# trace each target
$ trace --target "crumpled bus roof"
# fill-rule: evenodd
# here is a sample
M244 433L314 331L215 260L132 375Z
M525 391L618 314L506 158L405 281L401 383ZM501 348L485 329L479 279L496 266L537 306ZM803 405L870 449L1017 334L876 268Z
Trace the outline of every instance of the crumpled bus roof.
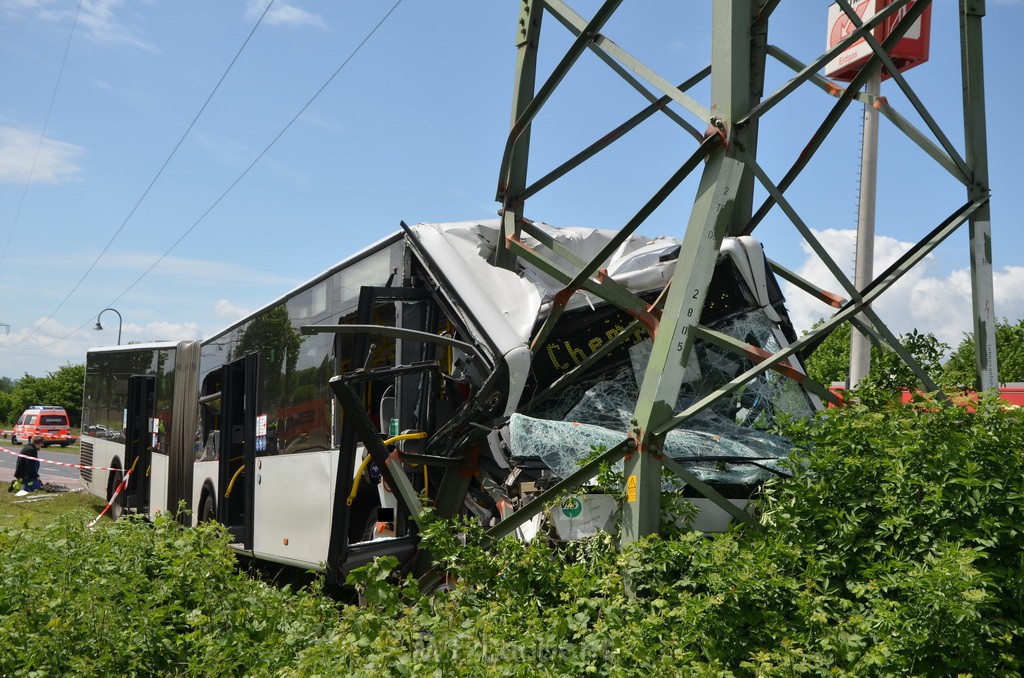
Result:
M520 258L516 272L492 265L501 225L499 219L456 223L422 223L408 229L419 245L439 269L488 338L506 357L524 353L538 322L547 316L548 304L565 286ZM508 392L509 429L506 437L515 461L538 460L562 478L576 470L592 445L611 446L625 435L636 399L637 378L628 370L611 381L597 382L563 418L536 418L513 410L521 393ZM748 483L778 472L776 461L788 451L788 443L775 436L737 423L721 413L705 412L684 429L672 431L665 444L668 455L693 463L700 459L717 460L697 463L693 471L707 481ZM759 346L772 351L781 349L774 325L781 319L773 303L782 300L777 288L770 288L762 247L753 237L726 238L720 252L731 259L762 314L751 308L723 330L740 338L757 335ZM681 243L677 238L634 235L626 239L600 267L619 284L636 294L663 289L672 277ZM619 232L581 227L558 228L536 223L546 234L585 262L598 255ZM750 402L763 398L794 415L805 416L811 411L807 397L798 384L779 375L771 375L750 387ZM580 270L524 232L519 240L559 265L569 275ZM604 301L577 290L566 310L597 306ZM733 459L740 464L722 464L724 459ZM722 355L719 363L734 360Z
M487 301L502 314L520 341L527 342L545 306L564 285L525 262L520 262L521 274L496 267L491 264L500 232L500 220L491 220L448 223L422 223L412 227L410 231L440 265L450 264L444 271L460 290L477 288L481 293L477 301ZM664 236L654 238L633 234L601 266L610 277L630 291L637 293L663 288L671 278L681 242L676 238ZM619 231L581 227L556 227L535 221L537 227L585 261L593 258L617 235ZM733 256L761 257L760 266L750 265L755 271L763 268L763 256L755 240L747 238L727 238L722 251ZM577 291L567 308L569 310L598 302L583 291ZM575 274L580 269L552 252L546 253L568 273ZM523 232L520 240L527 246L542 249L537 240ZM747 281L749 287L756 290L757 285Z

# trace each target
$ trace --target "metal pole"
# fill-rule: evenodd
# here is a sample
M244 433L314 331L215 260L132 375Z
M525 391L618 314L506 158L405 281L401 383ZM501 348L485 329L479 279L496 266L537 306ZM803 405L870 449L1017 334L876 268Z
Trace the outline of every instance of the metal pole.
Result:
M728 135L733 144L718 146L708 157L682 242L678 260L642 382L634 415L635 425L630 435L636 442L636 449L624 458L627 494L622 517L622 543L628 544L659 530L662 453L666 431L655 433L673 416L707 293L723 238L749 217L750 204L740 194L744 175L749 171L735 156L735 149L742 146L742 130L731 128L733 122L749 111L752 104L751 27L754 17L753 0L716 0L713 10L712 109L717 114L711 121L720 133Z
M119 321L117 345L120 345L123 320L120 312L113 308L108 307L101 310L97 317L97 322L93 329L98 330L102 330L103 328L100 321L102 314L107 311L112 311L119 317Z
M517 55L513 91L511 126L514 130L516 123L532 103L535 93L537 54L543 14L543 4L528 0L521 0L520 13L516 34ZM510 198L519 195L526 185L530 145L530 128L526 127L521 133L512 148L509 165L500 167L500 173L497 200L502 203L502 237L495 251L495 264L510 269L514 268L515 256L504 246L505 238L519 234L518 221L523 214L523 205L510 203Z
M873 106L874 99L864 105L862 153L861 163L855 272L854 285L859 292L873 280L873 270L878 154L879 111ZM870 354L871 344L867 336L854 326L851 330L851 343L849 385L854 388L870 371ZM880 94L881 78L880 66L870 77L866 85L866 94L870 97L876 97Z
M999 383L996 351L994 297L988 167L983 71L982 19L985 14L985 0L960 0L961 24L963 96L966 160L972 172L968 193L971 199L985 201L970 218L969 229L972 288L972 306L974 318L975 355L979 389L986 390L996 388Z

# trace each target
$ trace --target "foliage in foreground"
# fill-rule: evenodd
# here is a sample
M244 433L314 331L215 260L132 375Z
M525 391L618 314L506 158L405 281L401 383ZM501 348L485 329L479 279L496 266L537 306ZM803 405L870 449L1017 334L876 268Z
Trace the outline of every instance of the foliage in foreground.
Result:
M421 599L404 609L371 577L362 581L372 606L348 615L332 641L312 648L303 655L304 670L328 672L332 666L357 674L429 675L458 665L468 675L533 675L540 670L555 675L676 675L684 668L697 674L806 675L1019 675L1024 652L1024 545L1018 513L1024 491L1024 418L1018 410L1004 410L997 399L983 400L973 412L924 400L910 407L887 404L878 393L862 392L866 404L830 411L811 422L793 424L789 433L799 442L793 479L770 483L762 496L762 529L707 537L692 533L672 540L649 539L619 554L608 536L561 549L503 541L491 555L475 547L480 532L467 525L462 538L436 525L429 535L436 555L461 578L449 594ZM360 648L363 631L389 637L368 651Z
M620 552L608 535L566 546L505 540L485 551L480 528L434 522L425 535L438 561L453 574L448 592L425 596L413 580L396 581L386 560L354 573L352 579L367 605L338 608L316 592L270 588L237 573L219 527L186 530L166 519L149 526L127 520L90 533L72 519L43 530L0 532L0 647L0 675L39 669L57 673L316 675L675 675L680 674L805 675L1018 675L1024 654L1024 539L1016 525L1024 487L1024 415L985 399L972 411L924 401L909 407L889 405L863 392L862 405L828 411L812 422L794 424L790 433L799 446L793 479L771 482L763 493L760 530L648 540Z
M238 570L223 527L211 524L188 530L169 518L160 517L151 525L135 519L102 524L92 531L84 526L91 516L84 512L71 514L42 529L17 529L0 531L0 648L0 675L110 675L215 675L270 674L295 663L298 651L337 622L335 604L315 592L295 592L254 581Z

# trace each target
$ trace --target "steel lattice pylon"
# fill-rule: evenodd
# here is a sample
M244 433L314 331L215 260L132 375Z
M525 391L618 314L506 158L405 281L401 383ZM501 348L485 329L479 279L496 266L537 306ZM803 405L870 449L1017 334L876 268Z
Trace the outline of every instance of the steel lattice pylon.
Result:
M636 406L634 427L614 446L492 530L494 536L506 535L539 511L546 501L593 476L600 463L625 458L630 490L623 511L623 540L627 543L658 530L661 468L667 467L741 521L749 517L660 451L666 433L770 368L784 372L792 355L812 351L824 337L843 322L856 322L898 353L928 389L937 390L934 381L907 352L869 305L963 224L969 224L976 362L981 388L997 386L982 54L983 0L959 0L965 153L960 154L886 54L931 3L927 0L895 0L866 22L860 20L848 0L837 1L857 30L806 65L770 43L769 25L782 0L714 0L711 64L675 87L601 32L625 0L605 0L589 20L579 15L561 0L521 0L511 129L501 162L497 199L501 204L504 242L495 263L511 269L520 257L565 282L565 289L534 338L534 347L541 345L573 291L583 288L630 313L652 333L654 344ZM600 275L599 266L617 242L589 262L579 261L575 275L561 271L550 255L571 257L532 225L526 211L526 200L550 186L656 113L666 115L694 140L692 154L620 230L623 241L694 171L703 164L699 187L687 220L675 274L667 295L652 306ZM856 101L875 106L888 121L966 188L965 203L920 238L903 256L859 291L821 244L785 193L836 127L839 117ZM838 309L832 317L778 353L768 354L698 324L723 237L751 234L776 205L844 288L845 300L775 264L775 274ZM532 184L528 179L531 126L560 83L589 49L647 99L648 106ZM770 177L757 160L758 123L783 100L806 87L818 87L837 99L791 167L779 178ZM753 359L756 365L680 413L673 410L693 343L698 337ZM884 66L927 127L927 133L917 130L881 98L860 93L871 72ZM875 54L847 86L843 88L818 75L823 66L858 40L866 40ZM539 87L537 69L544 19L549 15L574 36L571 44ZM769 56L796 74L775 92L762 93ZM880 45L870 30L899 11L905 15ZM686 91L710 75L710 102L702 105ZM525 231L551 250L525 247L519 236ZM806 384L809 389L827 399L831 395L822 384ZM755 184L768 196L755 206ZM684 109L682 115L667 106L671 102Z

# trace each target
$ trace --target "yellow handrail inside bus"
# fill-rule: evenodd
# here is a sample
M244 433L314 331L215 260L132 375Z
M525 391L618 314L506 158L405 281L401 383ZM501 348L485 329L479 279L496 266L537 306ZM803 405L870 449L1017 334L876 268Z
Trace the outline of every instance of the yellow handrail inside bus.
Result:
M233 475L225 492L223 497L228 498L232 491L234 485L236 481L239 476L245 469L245 464L239 467Z
M360 478L372 459L371 455L367 454L361 463L354 477L352 488L346 500L346 505L351 506L358 493L359 483L358 479ZM428 436L426 432L416 432L410 433L402 434L383 440L385 446L404 440L422 439Z

